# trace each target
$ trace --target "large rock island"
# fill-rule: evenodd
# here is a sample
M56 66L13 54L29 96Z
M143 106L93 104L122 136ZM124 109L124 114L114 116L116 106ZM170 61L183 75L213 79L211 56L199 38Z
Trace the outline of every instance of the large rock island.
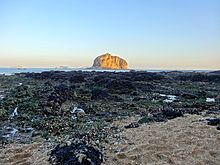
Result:
M104 54L100 56L99 56L95 59L92 67L94 68L105 69L128 69L128 65L127 61L117 56L112 56L111 54L107 53L105 54Z

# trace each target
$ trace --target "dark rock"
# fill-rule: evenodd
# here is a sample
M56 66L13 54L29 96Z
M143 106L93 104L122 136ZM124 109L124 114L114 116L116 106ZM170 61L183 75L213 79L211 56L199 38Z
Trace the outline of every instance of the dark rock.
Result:
M136 122L132 122L134 123L130 123L130 124L125 126L126 129L131 128L135 128L139 127L139 124Z
M215 71L210 72L208 73L220 75L220 70L217 70Z
M217 130L220 130L220 126L219 127L218 125Z
M178 108L178 111L180 111L184 114L187 114L185 113L190 114L195 114L199 115L201 112L200 113L199 109L195 108Z
M62 103L68 100L71 100L74 96L74 92L72 88L72 86L69 86L65 84L61 84L54 87L54 92L51 92L49 96L48 97L48 104L54 107L56 107L58 105L60 106Z
M154 90L155 88L155 86L149 83L143 82L134 82L134 86L139 90L145 92L150 92Z
M100 165L103 161L103 155L99 150L94 148L94 147L86 145L85 143L71 143L71 144L64 146L57 145L51 152L49 161L53 164L58 165Z
M163 115L168 119L173 119L177 117L183 117L183 113L180 111L179 111L172 109L164 109L162 112Z
M205 113L210 114L220 114L220 109L211 109L213 110L209 110Z
M145 116L141 118L138 122L140 124L152 122L154 121L153 117Z
M134 72L130 73L133 80L134 81L147 81L160 80L165 79L167 78L163 75L159 73L153 73L142 71L138 72Z
M152 114L153 116L153 120L156 122L163 122L167 121L167 119L161 112L159 113Z
M193 94L188 93L184 93L183 95L182 93L182 97L186 99L194 99L198 98L198 96Z
M138 92L135 91L130 94L133 96L138 96Z
M131 81L125 80L113 80L109 81L106 85L106 89L107 88L114 93L123 94L127 94L132 92L136 90L136 89Z
M184 73L180 75L178 75L175 79L183 81L201 82L219 82L220 80L220 75L218 74L202 73L198 73L198 72L196 73Z
M133 97L133 101L135 101L146 100L146 98L139 97L135 97L134 99Z
M83 75L77 75L70 77L69 81L72 83L79 83L86 82L86 81Z
M109 94L105 91L100 89L93 89L91 92L92 96L91 97L92 100L97 99L105 99L109 98Z
M207 119L208 123L208 125L217 126L219 123L220 125L220 118L209 118L211 119Z
M207 92L203 91L200 91L196 94L199 96L203 98L205 98L207 96Z
M167 120L168 118L169 120L172 119L179 117L183 117L183 112L176 110L168 108L167 109L163 109L162 112L160 112L152 114L153 116L154 121L158 122L162 122Z
M52 86L53 85L51 81L46 81L45 84L47 86Z

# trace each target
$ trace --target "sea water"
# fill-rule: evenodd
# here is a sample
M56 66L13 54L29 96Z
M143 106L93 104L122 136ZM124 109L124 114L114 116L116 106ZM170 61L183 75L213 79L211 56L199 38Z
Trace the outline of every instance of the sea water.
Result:
M115 70L99 69L95 69L77 68L21 68L23 69L14 68L10 67L12 68L7 67L3 68L0 67L0 75L12 75L16 73L39 73L47 71L92 71L105 72L103 71L112 72L128 72L132 70L135 71L139 71L156 72L165 72L174 71L172 70L146 70L142 69L120 70ZM208 70L180 70L178 71L191 72L195 71L198 72L208 72Z
M0 74L8 75L12 75L16 73L29 73L27 72L32 73L40 73L46 71L50 71L54 70L55 71L60 71L58 70L63 71L69 71L72 69L65 69L59 68L61 69L57 68L27 68L23 69L11 68L0 68Z
M27 68L23 69L11 68L1 68L0 66L0 75L12 75L16 73L39 73L47 71L88 71L92 72L91 71L103 72L107 71L105 72L128 72L131 70L117 70L101 69L95 69L79 68ZM136 71L138 71L137 69Z

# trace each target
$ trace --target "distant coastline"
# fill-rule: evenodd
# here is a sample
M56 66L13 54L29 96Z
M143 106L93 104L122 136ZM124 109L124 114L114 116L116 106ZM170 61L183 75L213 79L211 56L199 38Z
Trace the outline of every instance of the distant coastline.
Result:
M25 73L30 72L35 73L39 73L47 71L92 71L105 72L103 71L112 72L122 72L139 71L156 72L169 72L173 71L190 72L206 72L217 71L215 70L170 70L166 69L162 70L158 69L137 69L119 70L112 70L106 69L88 68L69 68L71 67L65 68L60 67L48 68L29 68L21 69L14 67L0 67L0 75L12 75L16 73Z

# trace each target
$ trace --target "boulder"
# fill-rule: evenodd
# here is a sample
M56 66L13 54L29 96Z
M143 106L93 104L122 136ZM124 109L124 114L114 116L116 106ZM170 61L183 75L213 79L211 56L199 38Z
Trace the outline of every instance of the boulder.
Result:
M104 160L103 155L100 151L92 146L90 146L85 143L74 143L68 142L68 145L64 146L60 145L58 145L51 151L49 160L51 164L73 165L101 165Z
M107 53L97 57L94 61L92 68L107 69L128 69L128 65L127 61L117 56L112 56L111 54Z

